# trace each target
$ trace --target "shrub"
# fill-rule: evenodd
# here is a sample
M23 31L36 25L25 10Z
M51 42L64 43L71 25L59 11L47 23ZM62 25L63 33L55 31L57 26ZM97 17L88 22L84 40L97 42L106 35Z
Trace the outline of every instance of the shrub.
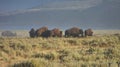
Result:
M3 31L1 34L2 36L9 37L17 36L17 34L10 31Z
M113 57L113 49L107 48L109 49L106 49L104 53L105 57L105 58L112 59Z
M45 55L45 59L50 60L54 60L55 58L54 54L50 53Z
M94 49L90 47L87 51L86 49L86 54L93 54L93 53L95 50Z
M11 66L14 67L36 67L30 62L22 62L20 63L16 63L13 65Z

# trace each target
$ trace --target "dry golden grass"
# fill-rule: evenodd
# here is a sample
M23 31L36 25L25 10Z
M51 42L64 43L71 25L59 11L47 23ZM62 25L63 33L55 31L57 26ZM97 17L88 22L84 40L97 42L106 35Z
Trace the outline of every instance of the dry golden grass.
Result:
M105 35L103 36L96 36L80 38L56 38L35 38L0 38L0 67L89 67L97 67L101 65L103 67L108 67L110 62L111 64L112 62L111 67L117 67L118 64L115 62L120 62L120 35Z

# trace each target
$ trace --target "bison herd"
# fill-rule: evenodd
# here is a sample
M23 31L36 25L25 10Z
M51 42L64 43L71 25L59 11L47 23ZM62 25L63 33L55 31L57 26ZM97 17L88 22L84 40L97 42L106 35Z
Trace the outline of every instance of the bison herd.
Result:
M91 36L93 35L93 33L92 29L88 29L84 31L81 29L77 27L75 27L65 30L64 34L63 36L63 31L59 30L61 29L55 28L51 30L48 29L48 27L42 27L40 28L36 30L35 31L33 27L29 32L30 36L30 37L34 38L35 37L46 37L44 38L51 37L64 37L62 36L69 37L78 37Z

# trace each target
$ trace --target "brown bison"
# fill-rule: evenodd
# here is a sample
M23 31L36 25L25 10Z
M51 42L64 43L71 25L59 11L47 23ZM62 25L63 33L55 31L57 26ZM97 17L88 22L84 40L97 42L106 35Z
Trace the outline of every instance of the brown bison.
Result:
M65 31L65 36L67 37L72 36L73 37L77 37L82 36L83 38L83 30L79 28L75 27L74 27L72 28L71 28Z
M35 36L35 31L33 27L29 32L30 37L34 38L36 35Z
M88 29L86 30L85 31L85 36L92 36L93 34L93 33L92 29Z
M41 35L43 37L62 37L62 31L58 30L60 29L55 28L52 30L48 30L44 31Z
M54 37L62 37L62 31L60 29L56 28L55 27L52 31L51 29L51 36Z
M52 34L51 30L47 30L41 34L41 36L47 38L52 36Z
M36 30L36 36L38 37L42 36L42 34L48 30L48 27L42 27Z

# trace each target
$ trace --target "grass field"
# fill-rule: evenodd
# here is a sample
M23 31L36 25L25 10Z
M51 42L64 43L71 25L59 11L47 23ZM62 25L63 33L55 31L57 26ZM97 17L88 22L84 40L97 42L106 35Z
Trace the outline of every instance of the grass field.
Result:
M102 36L96 36L80 38L56 38L28 38L30 37L22 38L0 38L0 67L110 67L118 67L119 64L117 63L120 63L120 35L104 35Z

